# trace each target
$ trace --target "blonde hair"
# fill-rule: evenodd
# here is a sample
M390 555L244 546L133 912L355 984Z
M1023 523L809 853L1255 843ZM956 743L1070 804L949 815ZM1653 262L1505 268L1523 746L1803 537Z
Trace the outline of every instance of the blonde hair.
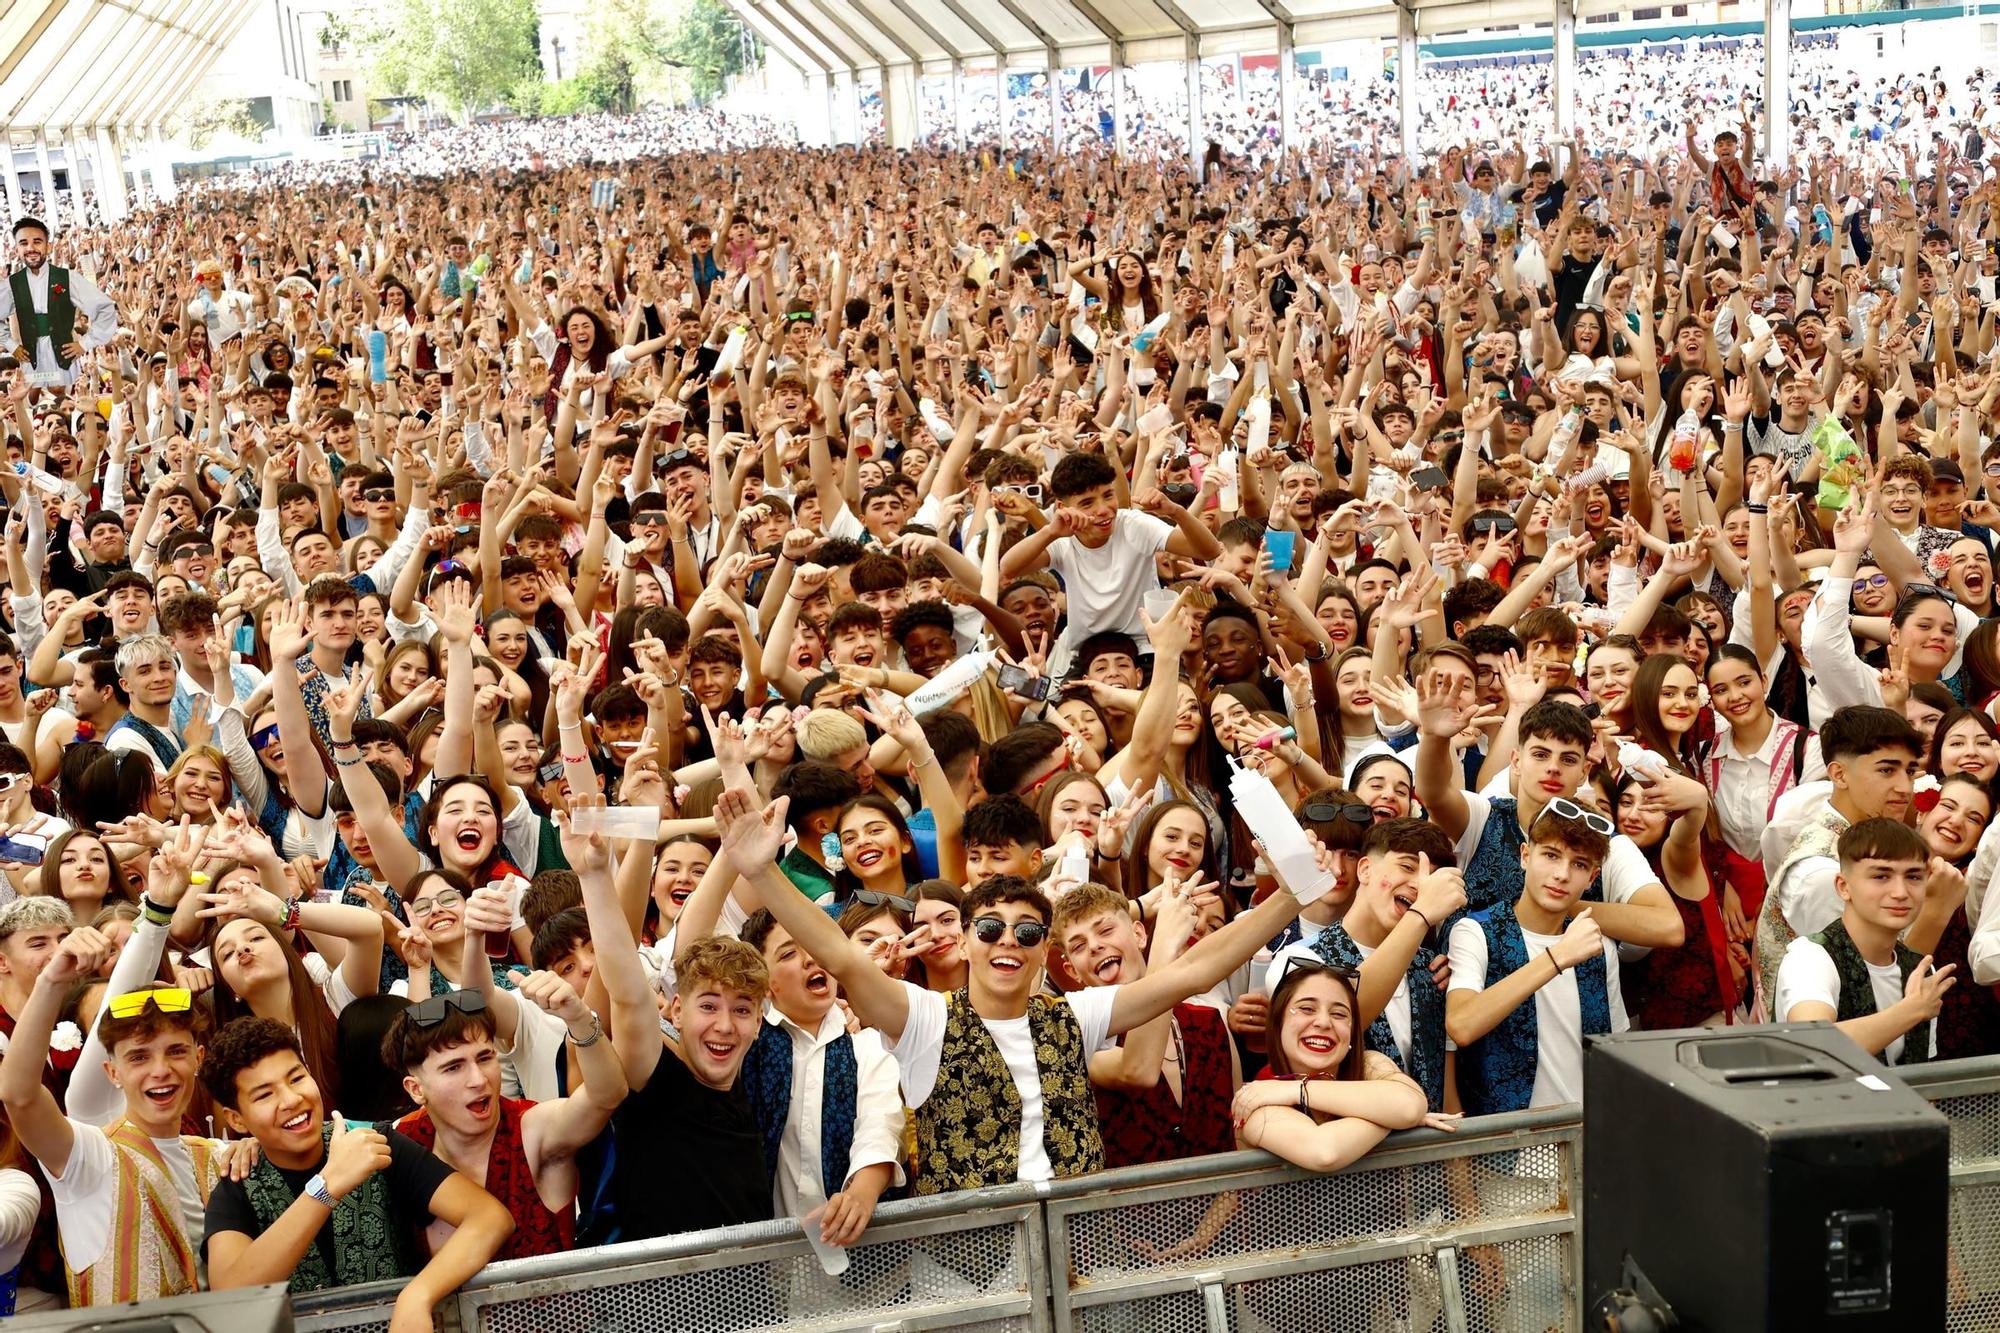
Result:
M797 743L799 750L809 758L831 763L836 757L867 743L867 735L861 724L846 713L831 709L814 708L797 725Z
M1098 883L1086 883L1067 892L1056 902L1051 925L1051 934L1060 948L1061 935L1070 927L1111 913L1130 920L1130 899L1123 893Z
M693 995L706 983L725 991L745 995L761 1002L769 990L769 969L760 952L741 940L722 936L708 936L693 942L684 949L675 963L676 989L683 996Z
M170 794L173 784L192 761L198 758L206 760L213 764L228 786L229 793L224 803L235 793L235 783L232 769L226 756L217 746L207 744L186 748L167 772L165 784Z

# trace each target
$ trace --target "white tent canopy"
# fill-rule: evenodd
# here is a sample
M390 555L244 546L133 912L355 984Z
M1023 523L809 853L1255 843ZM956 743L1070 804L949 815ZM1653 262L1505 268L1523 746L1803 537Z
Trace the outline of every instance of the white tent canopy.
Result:
M856 98L861 71L880 71L890 143L900 147L915 141L914 80L922 74L962 78L967 61L1004 69L1051 69L1183 60L1192 68L1203 57L1278 52L1286 137L1291 135L1292 49L1357 38L1398 38L1405 149L1414 150L1416 45L1419 37L1514 24L1552 24L1556 73L1551 129L1565 137L1574 122L1575 25L1593 15L1623 12L1626 0L1410 0L1403 4L1358 0L729 0L730 5L773 51L826 91L830 112L840 83ZM1787 83L1790 0L1764 0L1767 92ZM1190 73L1190 126L1199 124L1199 78ZM1766 142L1766 160L1783 161L1785 144ZM1191 151L1200 152L1201 135L1189 133ZM1778 138L1776 125L1767 125L1767 138ZM1052 118L1062 114L1052 97Z
M47 155L50 143L61 143L70 163L72 187L80 181L76 167L89 158L106 217L123 216L127 203L123 166L129 143L161 144L160 127L207 74L223 50L255 12L254 0L0 0L0 123L6 126L9 167L6 184L9 206L18 211L20 190L11 161L14 149L33 143L46 197L54 193ZM156 165L153 189L171 195L170 173ZM142 194L148 189L143 172L137 173Z

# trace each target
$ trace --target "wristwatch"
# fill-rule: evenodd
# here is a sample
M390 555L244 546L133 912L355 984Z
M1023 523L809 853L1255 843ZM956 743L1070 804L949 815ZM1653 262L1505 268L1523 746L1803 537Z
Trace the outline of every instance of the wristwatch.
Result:
M328 1187L323 1174L316 1173L305 1184L303 1193L319 1202L330 1210L334 1208L336 1202Z

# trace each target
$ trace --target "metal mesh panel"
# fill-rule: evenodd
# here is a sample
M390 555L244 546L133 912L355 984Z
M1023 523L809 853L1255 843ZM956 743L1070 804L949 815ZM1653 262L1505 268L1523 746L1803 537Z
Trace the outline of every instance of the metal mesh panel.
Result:
M1950 1158L1952 1166L1979 1165L2000 1162L2000 1094L1987 1093L1941 1099L1934 1103L1950 1120L1951 1136Z
M1118 1274L1211 1263L1225 1258L1308 1248L1318 1251L1366 1242L1387 1234L1408 1235L1471 1222L1517 1220L1565 1210L1565 1143L1543 1143L1516 1150L1413 1166L1357 1171L1215 1193L1192 1186L1186 1196L1067 1215L1065 1219L1072 1258L1071 1285Z
M1947 1328L1957 1333L1985 1333L2000 1326L2000 1185L1954 1185L1950 1199Z
M914 1240L879 1243L850 1250L850 1270L839 1279L829 1279L803 1246L752 1263L690 1271L675 1263L634 1266L627 1279L479 1306L479 1333L714 1333L800 1325L868 1327L877 1321L963 1306L967 1328L1008 1329L1020 1321L992 1319L991 1302L1026 1295L1030 1281L1017 1228L1011 1222Z
M345 1313L333 1313L321 1315L299 1315L295 1317L296 1333L388 1333L389 1323L380 1309L370 1309Z
M1234 1333L1289 1333L1309 1329L1339 1330L1343 1333L1424 1333L1443 1327L1441 1295L1435 1266L1429 1256L1358 1264L1326 1271L1281 1276L1245 1283L1231 1293L1231 1323Z
M1209 1328L1203 1296L1197 1292L1184 1292L1093 1307L1080 1311L1073 1327L1076 1333L1207 1333Z
M1504 1330L1508 1333L1569 1333L1579 1327L1578 1304L1579 1275L1575 1273L1568 1235L1549 1235L1513 1240L1494 1245L1468 1247L1460 1252L1459 1265L1469 1329Z

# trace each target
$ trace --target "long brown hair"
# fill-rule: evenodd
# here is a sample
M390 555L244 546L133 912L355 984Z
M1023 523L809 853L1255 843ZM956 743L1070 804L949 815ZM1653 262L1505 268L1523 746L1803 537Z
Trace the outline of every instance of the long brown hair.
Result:
M1274 1023L1267 1058L1271 1073L1278 1078L1295 1077L1289 1059L1284 1051L1282 1038L1284 1017L1297 990L1309 977L1324 976L1334 979L1347 991L1350 1007L1350 1034L1348 1048L1333 1076L1342 1081L1357 1081L1362 1078L1366 1050L1365 1031L1359 1024L1358 979L1353 970L1308 963L1294 963L1284 974L1270 999L1269 1012Z
M1667 760L1677 773L1696 776L1691 730L1677 743L1666 730L1660 718L1660 693L1667 675L1676 668L1685 668L1700 682L1703 675L1678 654L1651 654L1641 663L1628 692L1633 733L1642 745Z
M275 930L270 932L284 955L291 993L292 1013L306 1065L321 1090L324 1106L330 1111L339 1107L340 1077L337 1019L290 938ZM222 928L240 918L212 919L205 933L213 967L214 985L209 993L215 1031L238 1017L255 1016L246 1000L236 994L225 979L216 942ZM240 863L226 863L209 871L213 883L220 884L229 873L242 867Z

